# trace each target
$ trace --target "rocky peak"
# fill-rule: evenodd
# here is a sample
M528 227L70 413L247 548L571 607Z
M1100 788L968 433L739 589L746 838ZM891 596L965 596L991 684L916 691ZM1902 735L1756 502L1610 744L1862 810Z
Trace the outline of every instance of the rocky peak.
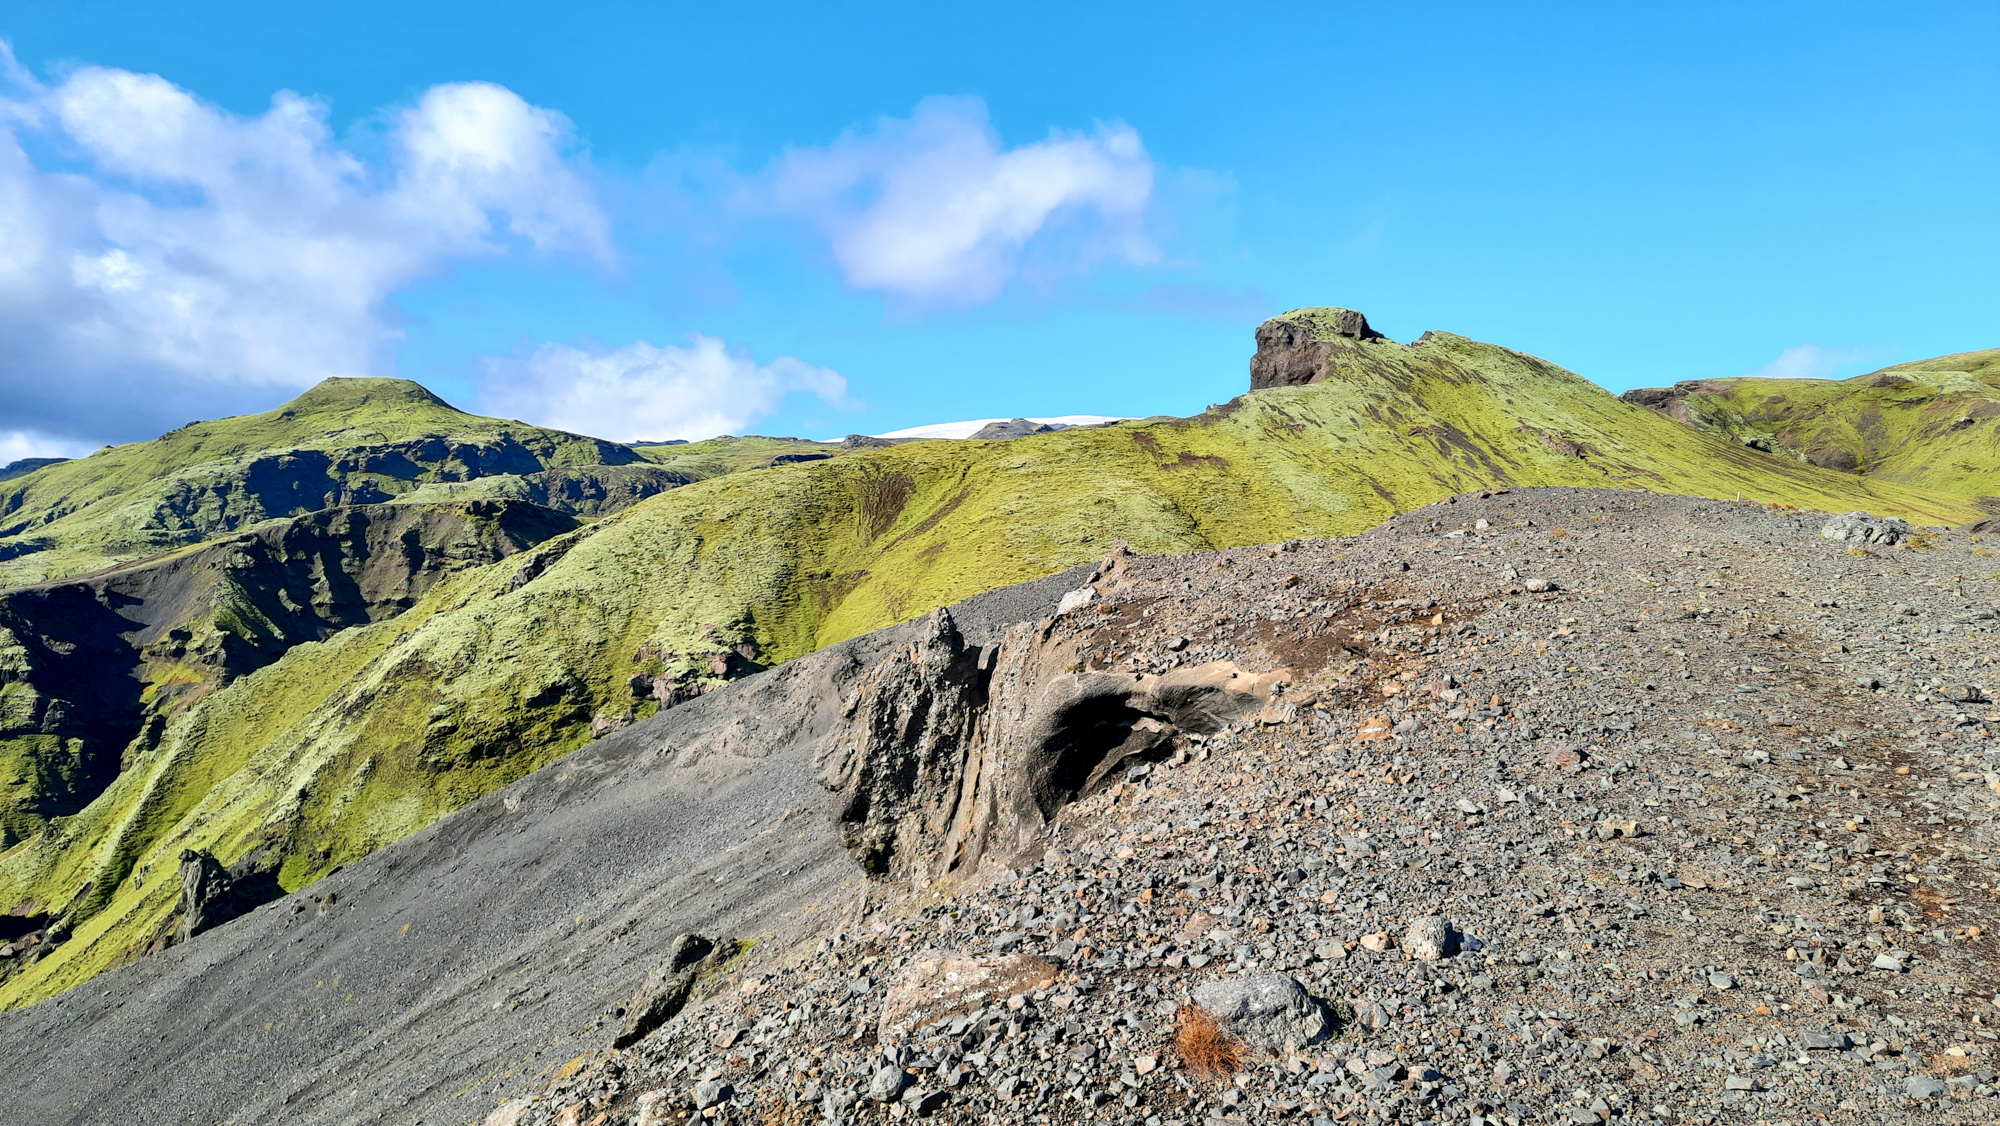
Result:
M1371 328L1362 312L1348 308L1325 307L1294 310L1265 321L1256 331L1257 350L1251 361L1251 390L1309 384L1327 378L1334 357L1387 339Z

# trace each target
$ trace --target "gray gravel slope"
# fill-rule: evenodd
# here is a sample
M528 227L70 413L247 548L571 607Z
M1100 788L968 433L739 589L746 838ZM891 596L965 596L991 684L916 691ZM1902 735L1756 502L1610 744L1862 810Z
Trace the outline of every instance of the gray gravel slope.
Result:
M812 780L812 754L846 683L897 641L905 626L849 641L728 687L599 741L430 827L251 915L38 1006L0 1016L0 1072L34 1079L10 1084L6 1121L47 1123L459 1123L479 1120L503 1090L609 1042L617 1006L678 932L747 937L788 932L843 908L861 877L832 836L824 791ZM1044 615L1082 577L1072 572L971 599L954 610L969 638L986 640L1005 624Z

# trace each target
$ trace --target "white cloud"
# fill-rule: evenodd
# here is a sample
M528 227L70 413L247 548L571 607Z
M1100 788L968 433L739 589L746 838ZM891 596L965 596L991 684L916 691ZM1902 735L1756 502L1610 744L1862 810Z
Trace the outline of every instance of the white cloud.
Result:
M93 451L89 444L50 438L44 435L27 431L0 431L0 467L28 458L72 458L84 456Z
M609 259L609 225L583 179L564 157L568 123L499 86L479 82L435 86L388 120L387 158L375 167L333 142L321 103L282 91L261 116L240 116L207 104L159 76L83 66L55 85L38 84L0 43L0 427L70 441L143 438L198 417L269 406L275 390L288 393L330 375L389 374L398 333L386 299L396 290L461 258L504 253L515 243Z
M619 440L699 439L745 432L750 424L779 410L788 394L810 393L838 409L852 409L845 378L835 371L786 356L761 365L747 355L731 352L720 339L695 333L686 347L638 342L613 350L546 344L524 358L487 360L480 377L479 404L483 411L539 424Z
M1749 375L1756 378L1803 378L1824 379L1831 378L1837 365L1863 360L1867 357L1867 350L1858 348L1829 348L1814 344L1803 344L1785 349L1776 360Z
M1121 123L1101 124L1090 134L1055 132L1041 142L1004 150L977 99L938 97L923 101L909 120L883 118L872 133L845 135L826 147L792 150L765 173L769 206L805 217L823 230L848 284L925 304L968 305L992 299L1042 245L1041 264L1053 271L1080 269L1110 257L1148 263L1157 257L1141 226L1154 188L1155 168L1135 130Z

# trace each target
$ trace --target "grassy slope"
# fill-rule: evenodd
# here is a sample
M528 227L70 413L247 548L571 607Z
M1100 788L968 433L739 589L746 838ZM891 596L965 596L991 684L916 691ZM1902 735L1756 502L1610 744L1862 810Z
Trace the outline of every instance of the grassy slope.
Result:
M1846 380L1744 378L1702 381L1687 402L1699 423L1741 440L1764 440L1804 457L1844 451L1861 473L1873 479L1950 492L2000 495L2000 348L1912 362Z
M667 493L503 563L451 579L403 617L295 648L276 664L213 694L176 722L156 749L89 810L0 859L0 906L68 903L88 882L90 915L68 944L0 989L0 1006L26 1003L83 981L153 935L172 907L174 858L182 847L211 847L227 860L264 839L282 839L290 855L282 880L294 887L582 744L592 718L645 714L628 681L689 664L739 641L754 641L766 660L783 659L984 590L1094 559L1118 536L1142 552L1175 552L1362 530L1391 515L1473 487L1527 484L1625 486L1957 522L1975 512L1968 503L1776 459L1621 402L1584 380L1531 357L1437 333L1420 345L1365 344L1350 378L1255 393L1194 419L1070 431L1007 442L931 442L857 451L832 461L720 477Z
M261 414L194 423L154 440L112 447L17 478L0 491L0 586L20 585L73 575L199 541L220 532L349 500L386 500L432 481L460 480L492 473L636 461L639 455L611 442L458 411L413 382L397 379L328 379L278 409ZM44 548L6 558L27 545Z

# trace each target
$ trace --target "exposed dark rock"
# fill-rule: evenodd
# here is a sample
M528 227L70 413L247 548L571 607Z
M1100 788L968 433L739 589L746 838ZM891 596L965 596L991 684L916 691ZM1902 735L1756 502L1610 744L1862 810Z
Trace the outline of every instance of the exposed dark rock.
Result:
M970 436L973 440L998 440L1022 437L1034 434L1053 432L1070 428L1067 424L1055 423L1039 423L1023 418L1015 418L1006 421L989 423Z
M818 762L822 784L839 794L837 818L849 828L848 844L866 870L921 876L974 867L989 849L1009 858L1029 844L1065 805L1102 787L1122 764L1162 749L1179 730L1205 735L1264 705L1286 673L1247 676L1226 661L1149 677L1076 670L1077 655L1068 643L1052 642L1043 624L1014 625L989 652L967 646L947 609L924 618L919 636L872 668L842 704L841 720L823 742Z
M1256 329L1257 350L1251 360L1251 389L1305 385L1326 379L1336 359L1358 345L1387 339L1372 329L1359 311L1341 308L1300 309L1266 321Z
M721 950L733 949L729 944L721 945L700 935L680 934L673 939L662 963L651 971L626 1006L623 1023L612 1041L613 1049L623 1049L643 1039L680 1013L687 1001L701 972Z
M115 778L128 747L198 694L269 664L298 642L322 640L340 629L401 614L445 575L498 560L578 526L571 516L520 501L473 501L442 504L388 504L329 509L258 528L184 552L86 577L0 593L0 684L11 684L13 705L0 718L0 758L26 782L0 794L0 848L33 833L49 818L76 812Z
M274 872L258 869L249 857L228 869L207 851L183 850L180 855L181 890L175 939L181 942L233 920L282 894L276 883Z
M695 481L695 476L657 466L637 464L577 467L555 467L521 476L527 501L558 511L583 516L609 515L646 498Z

